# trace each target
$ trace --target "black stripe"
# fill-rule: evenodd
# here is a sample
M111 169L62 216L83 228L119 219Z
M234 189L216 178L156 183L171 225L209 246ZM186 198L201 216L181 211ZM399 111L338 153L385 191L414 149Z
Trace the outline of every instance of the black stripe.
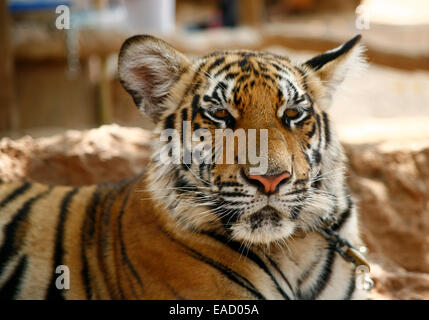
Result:
M22 207L16 213L11 222L4 226L4 232L3 230L4 237L4 241L2 246L0 249L0 277L3 272L7 262L12 257L16 254L19 249L15 241L15 237L17 234L18 229L20 225L27 217L31 209L34 202L48 194L52 190L51 186L49 189L37 195L32 197L24 203Z
M209 167L208 166L204 161L203 159L202 161L199 165L199 176L202 181L206 181L204 177L205 169Z
M331 139L331 135L329 121L328 116L326 112L324 112L322 113L324 126L325 134L325 148L327 148L330 143Z
M324 53L315 57L311 59L306 62L305 63L313 69L315 70L319 70L321 68L327 63L335 59L344 54L354 47L356 43L360 40L361 36L362 35L357 35L352 39L345 43L341 46L337 48Z
M52 271L52 275L46 298L47 299L52 300L50 299L60 300L64 299L63 292L57 288L55 283L57 278L55 271L58 266L63 264L64 248L63 246L64 242L64 227L66 219L66 216L69 210L69 206L71 202L73 196L78 192L78 188L73 188L71 191L67 192L62 201L60 206L60 210L59 219L56 231L56 237L54 255L54 261Z
M249 61L246 57L238 61L238 65L241 67L244 67L248 65L249 63Z
M231 62L227 64L221 69L216 72L214 76L214 78L218 77L218 76L224 72L225 72L229 71L231 67L238 64L238 61L234 61L232 62Z
M310 264L307 264L301 273L301 274L298 278L296 284L297 282L298 291L297 296L301 299L303 296L301 289L302 283L306 281L309 277L312 271L316 269L318 265L322 262L319 258L320 257L316 257Z
M194 93L200 85L200 81L198 80L197 82L197 78L201 75L201 71L203 67L207 64L207 61L202 61L196 70L191 81L188 86L187 86L180 102L178 105L181 106L184 102L190 92Z
M31 185L31 183L27 182L22 185L18 187L7 196L0 204L0 208L2 208L12 201L20 195L27 191Z
M252 52L246 51L240 51L235 54L237 54L243 57L259 57L263 54L259 53Z
M315 286L313 287L309 296L303 296L304 299L315 299L323 291L327 284L331 276L332 272L332 268L336 257L335 244L329 244L327 256L324 264L322 272L317 281ZM343 225L350 215L353 207L353 201L348 197L348 208L341 214L339 219L337 223L332 226L332 230L336 231L340 229L342 225Z
M221 192L220 195L227 197L244 197L253 198L253 195L246 194L238 192Z
M219 83L220 89L218 90L220 90L222 98L224 101L225 102L229 101L228 100L226 96L227 84L223 82L221 82Z
M81 252L82 266L81 273L85 290L86 295L86 299L92 298L93 291L90 280L89 263L86 254L86 245L88 245L86 235L93 235L94 231L94 223L93 219L95 215L100 202L101 195L100 186L97 185L94 191L92 199L87 208L86 211L84 223L82 227L81 240Z
M212 99L218 103L216 104L221 104L222 102L217 91L217 90L216 88L212 94Z
M308 120L313 116L310 113L307 115L302 119L297 122L294 122L296 128L302 127L303 126L307 124L307 120ZM294 119L290 119L293 121L294 121Z
M246 253L245 257L249 259L258 265L271 279L275 285L278 291L286 300L290 300L289 296L286 294L279 284L277 280L274 276L261 258L255 253L249 249ZM227 246L241 255L242 255L242 251L239 250L243 247L241 242L234 241L229 239L231 238L227 238L222 235L211 232L205 232L203 233L212 237Z
M97 246L97 253L98 261L100 265L102 273L107 285L107 288L111 297L114 297L116 291L112 291L111 280L113 281L113 279L106 279L111 276L106 272L105 261L105 253L108 245L107 240L108 235L103 228L109 229L109 225L112 206L117 202L120 195L132 185L141 178L144 172L129 179L126 179L114 184L109 184L110 189L107 194L103 195L103 199L99 206L99 210L93 213L99 218L95 220L99 221L97 228L97 236L96 240ZM118 289L119 288L121 298L124 298L123 290L119 283ZM136 296L135 291L132 285L131 288L135 298ZM95 234L95 227L94 230L92 234Z
M335 254L335 244L329 244L328 251L329 249L322 272L317 281L315 286L312 291L312 293L308 299L315 299L322 292L325 287L331 276L332 271L332 267L334 263L336 255ZM339 216L338 222L331 227L332 230L337 231L340 229L350 216L353 208L353 202L349 196L348 201L348 206L346 210Z
M198 94L194 96L191 104L192 108L192 121L194 121L197 114L199 110L199 106L200 94L199 96Z
M180 125L179 123L181 135L181 141L183 150L182 161L182 166L184 170L189 170L190 168L186 165L188 164L192 164L192 154L191 150L188 149L187 143L191 138L192 137L188 137L188 127L191 131L192 129L191 124L187 122L185 127L185 121L187 121L188 113L188 109L184 108L181 113L181 119L182 121ZM192 135L192 132L189 133Z
M307 178L303 179L299 179L294 182L294 185L303 184L307 183L309 179ZM302 188L301 190L303 190Z
M199 252L189 247L183 243L172 237L169 233L164 230L162 230L166 236L172 240L173 242L177 243L192 253L192 256L196 259L207 264L216 269L229 279L240 286L246 289L256 297L257 299L264 300L266 299L255 287L250 281L235 271L226 266L207 257L203 255Z
M243 75L242 75L235 81L236 85L240 84L244 82L250 78L252 76L249 74L245 74Z
M176 291L173 287L166 282L161 280L161 281L170 291L175 297L178 300L190 300L188 299L187 299Z
M104 276L110 296L114 296L114 292L111 285L109 285L113 279L111 279L106 269L105 257L108 256L107 250L109 249L108 237L110 237L108 230L111 214L111 210L120 195L128 185L126 181L114 188L106 195L106 199L107 199L103 205L103 209L100 212L100 222L98 226L97 251L98 258L100 265L101 271ZM123 288L119 285L120 297L124 298Z
M285 70L276 63L271 63L272 66L279 72L281 71L286 72Z
M314 122L311 130L312 131L307 132L306 135L310 138L312 138L316 130L316 125Z
M236 182L232 181L226 181L224 182L220 182L216 184L217 186L221 188L224 187L243 187L243 184L241 183Z
M199 123L198 122L194 122L193 125L193 130L194 132L199 130L201 128ZM205 133L205 131L204 131L200 133Z
M229 233L231 232L231 228L237 221L238 220L240 211L236 209L224 209L221 211L216 211L216 213L220 219L226 231ZM221 200L217 202L219 203L213 205L212 207L213 209L221 207L221 205L225 203L223 200Z
M312 156L313 160L316 164L319 164L321 161L321 154L318 150L314 149L312 152Z
M11 300L16 299L17 294L19 293L19 289L22 281L23 280L23 276L27 268L28 263L27 259L27 255L23 255L13 273L10 277L3 285L0 289L0 300Z
M323 268L320 275L318 275L318 278L315 285L313 287L309 296L303 296L304 300L305 299L313 300L317 298L324 289L326 286L331 276L332 272L332 268L335 260L336 254L335 255L336 252L334 246L330 245L329 244L328 251ZM314 271L312 272L316 272L318 271Z
M170 115L165 119L164 125L164 129L174 129L175 127L175 115L174 113Z
M241 105L242 99L239 95L239 90L234 89L233 98L234 103L236 107L239 107Z
M223 82L218 82L216 86L213 91L213 98L218 100L221 101L227 102L226 95L225 97L226 84ZM216 92L220 91L221 97L219 97L218 93Z
M205 102L209 102L214 105L218 105L222 103L221 102L218 98L218 95L216 99L214 96L204 95L203 97L203 101Z
M302 210L303 206L304 205L300 204L293 207L292 206L291 214L291 218L292 220L296 220L299 216ZM307 197L305 196L303 197L297 197L294 199L292 200L296 200L301 201Z
M182 124L183 122L189 120L187 119L188 117L188 112L187 108L183 108L185 109L182 109L182 114L181 112L182 116Z
M348 287L347 288L344 298L344 300L350 300L355 290L355 281L356 283L355 273L353 269L352 271L351 278L350 278Z
M303 156L304 156L305 159L310 168L314 167L313 166L312 162L311 162L310 158L306 152L305 151L301 151Z
M321 170L320 170L318 174L316 175L315 180L316 181L312 182L311 187L315 189L320 189L322 184L322 180L321 177L323 173Z
M132 263L127 254L125 244L123 237L122 223L122 219L125 213L125 208L129 198L132 189L130 186L127 192L121 205L120 213L118 219L118 228L120 244L120 249L122 260L127 266L130 270L133 275L138 282L142 289L143 289L143 283L133 264Z
M270 82L274 83L276 82L275 80L271 75L267 74L262 74L262 77L266 80L270 81Z
M293 92L293 96L292 99L295 105L297 104L296 102L298 98L298 91L294 85L288 80L287 82L290 86L290 88L291 88Z
M275 262L276 261L272 260L269 256L266 256L271 265L272 265L281 276L285 282L288 286L292 293L293 292L294 292L291 284L284 273L282 271Z
M208 73L210 74L212 70L221 64L225 61L225 57L222 57L218 58L208 67L207 72Z
M342 226L348 219L350 216L352 212L353 206L353 202L350 196L349 198L348 196L347 201L348 201L347 205L347 209L341 213L336 223L332 225L331 229L334 231L338 231Z
M213 260L209 258L190 248L187 249L193 253L193 257L200 261L201 261L213 267L222 273L222 274L235 283L248 290L255 297L260 300L267 300L254 286L250 281L238 273L224 265Z
M184 175L181 174L181 171L177 170L174 171L175 176L176 184L175 182L176 192L180 194L189 192L190 193L194 194L197 190L197 187L189 183Z
M322 136L321 125L320 115L318 114L316 114L316 118L317 128L319 132L318 148L322 147L321 146L321 140Z
M234 79L241 73L237 72L231 72L227 74L224 78L224 80L229 80Z
M263 73L268 73L269 71L267 67L266 68L266 64L261 62L262 61L257 61L258 67L262 74Z

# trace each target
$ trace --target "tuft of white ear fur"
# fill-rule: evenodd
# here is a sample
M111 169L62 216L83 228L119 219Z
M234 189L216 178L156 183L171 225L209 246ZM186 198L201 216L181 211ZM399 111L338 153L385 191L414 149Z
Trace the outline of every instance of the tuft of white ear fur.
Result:
M365 48L362 44L358 44L353 48L352 48L348 54L346 54L342 57L338 58L331 63L326 65L319 71L320 73L327 72L327 70L332 70L332 74L327 77L329 81L336 85L340 84L345 80L346 75L361 71L365 69L366 63L365 55L364 57Z
M316 75L319 79L322 85L323 89L318 91L318 95L319 103L325 108L329 107L332 101L332 97L336 90L340 88L346 76L358 76L364 73L368 66L365 55L366 48L362 45L358 43L360 36L358 36L334 49L326 51L322 54L311 59L303 64L304 69L308 75Z
M159 120L164 110L163 104L171 89L179 77L187 68L190 64L187 58L181 53L162 40L156 38L148 35L138 35L130 38L125 41L120 50L118 64L118 73L122 85L132 97L138 108L147 115L155 122Z

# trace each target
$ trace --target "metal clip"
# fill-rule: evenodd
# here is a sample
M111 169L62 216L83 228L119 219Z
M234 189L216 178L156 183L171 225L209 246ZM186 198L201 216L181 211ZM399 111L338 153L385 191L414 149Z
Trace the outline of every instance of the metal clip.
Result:
M367 267L370 272L370 266L368 262L364 256L346 239L342 237L335 231L331 229L336 220L331 218L330 220L326 219L326 223L325 227L318 230L319 233L324 237L345 260L353 263L357 267L363 265Z
M345 254L353 259L353 263L357 266L363 265L367 267L369 272L370 272L370 266L367 260L366 259L356 248L352 247L348 247L345 253Z

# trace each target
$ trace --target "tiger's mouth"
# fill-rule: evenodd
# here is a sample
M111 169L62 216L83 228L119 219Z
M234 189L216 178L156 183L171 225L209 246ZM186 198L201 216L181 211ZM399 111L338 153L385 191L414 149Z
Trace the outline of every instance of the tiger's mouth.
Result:
M294 232L296 226L295 222L285 217L285 214L270 205L265 205L264 207L239 220L231 226L232 235L236 240L243 241L246 243L261 244L267 244L287 238Z
M259 228L263 227L265 225L270 225L274 227L278 226L281 218L280 213L279 211L268 205L258 211L252 214L250 217L251 230L254 231Z

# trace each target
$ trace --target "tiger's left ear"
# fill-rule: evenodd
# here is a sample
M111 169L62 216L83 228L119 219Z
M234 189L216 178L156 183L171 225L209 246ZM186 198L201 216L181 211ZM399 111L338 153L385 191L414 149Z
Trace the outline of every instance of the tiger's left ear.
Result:
M177 80L184 71L190 66L190 62L184 55L162 40L149 35L138 35L130 38L125 41L120 50L118 62L118 72L121 83L131 96L138 108L148 116L157 124L165 110L164 104Z
M361 38L361 35L357 35L352 39L336 48L325 52L307 61L303 65L308 74L315 73L321 81L323 89L319 94L319 98L324 106L330 105L332 95L335 91L338 85L342 83L349 71L353 71L365 68L366 64L363 55L364 47L358 44Z

